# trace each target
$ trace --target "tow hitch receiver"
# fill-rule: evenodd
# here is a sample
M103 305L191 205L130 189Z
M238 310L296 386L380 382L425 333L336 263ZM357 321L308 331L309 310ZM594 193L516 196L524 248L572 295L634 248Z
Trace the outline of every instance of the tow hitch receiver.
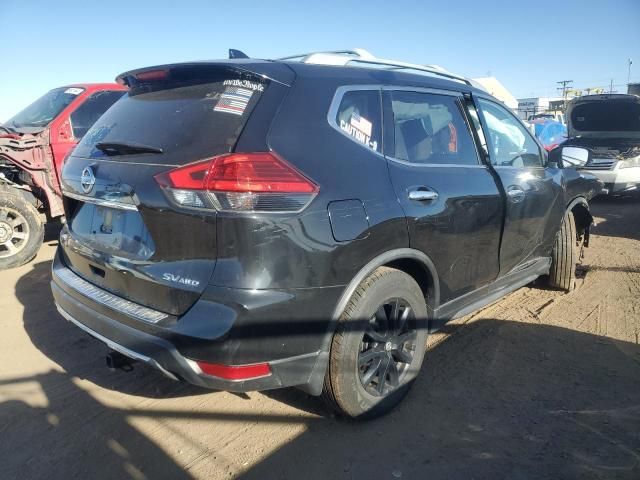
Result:
M114 351L109 351L105 358L107 367L112 370L118 369L127 372L133 371L133 365L136 361L118 352Z

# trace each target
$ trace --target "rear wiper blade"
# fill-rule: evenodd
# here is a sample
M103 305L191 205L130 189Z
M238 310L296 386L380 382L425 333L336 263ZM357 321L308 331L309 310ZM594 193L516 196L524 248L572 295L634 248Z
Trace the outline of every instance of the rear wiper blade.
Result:
M156 154L164 153L162 149L157 147L141 144L125 142L100 142L95 144L95 147L109 156L130 155L149 153Z

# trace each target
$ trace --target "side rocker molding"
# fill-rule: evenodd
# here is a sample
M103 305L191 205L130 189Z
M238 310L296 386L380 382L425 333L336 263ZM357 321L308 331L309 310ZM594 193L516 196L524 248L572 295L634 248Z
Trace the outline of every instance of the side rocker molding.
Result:
M439 281L435 265L427 255L420 251L409 248L400 248L388 251L376 257L366 264L354 277L346 287L336 306L330 321L330 325L322 341L322 354L318 356L317 360L309 379L309 383L299 387L304 391L312 395L321 395L323 384L329 357L328 353L330 348L331 340L337 322L357 287L374 271L379 267L398 260L409 259L418 261L428 270L433 281L433 304L427 306L430 314L439 307L440 292Z

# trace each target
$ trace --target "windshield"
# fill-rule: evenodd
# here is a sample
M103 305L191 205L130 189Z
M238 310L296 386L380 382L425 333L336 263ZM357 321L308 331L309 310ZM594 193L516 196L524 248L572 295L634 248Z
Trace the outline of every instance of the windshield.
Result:
M571 114L571 120L573 128L577 131L584 132L640 132L640 103L634 101L622 100L609 100L607 101L594 101L587 103L576 105Z
M77 87L63 87L54 89L50 91L10 119L7 123L10 126L15 128L28 127L45 127L71 103L85 89Z

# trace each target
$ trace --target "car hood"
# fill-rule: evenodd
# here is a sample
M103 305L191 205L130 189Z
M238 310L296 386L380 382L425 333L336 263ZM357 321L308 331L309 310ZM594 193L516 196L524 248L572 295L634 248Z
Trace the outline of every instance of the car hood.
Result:
M633 139L640 140L640 97L633 95L611 94L609 95L592 95L577 98L571 101L567 107L566 118L569 137L597 138L606 139Z

